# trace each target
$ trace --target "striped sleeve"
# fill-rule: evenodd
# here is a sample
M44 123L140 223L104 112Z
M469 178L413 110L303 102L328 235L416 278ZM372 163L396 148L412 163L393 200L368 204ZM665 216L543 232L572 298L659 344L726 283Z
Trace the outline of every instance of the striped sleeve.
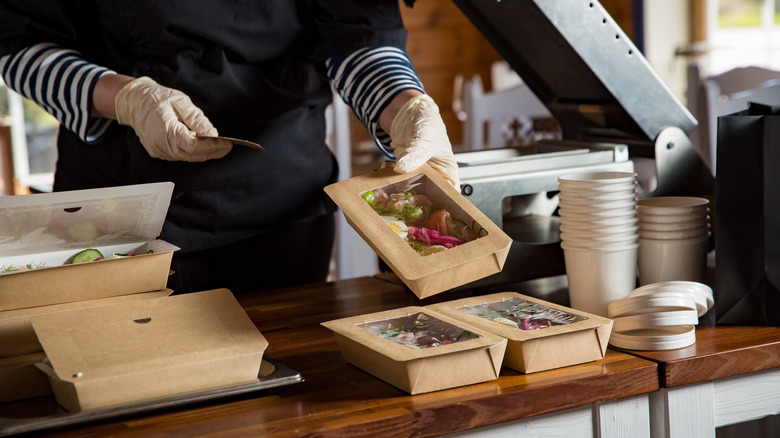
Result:
M378 125L380 113L396 95L405 90L412 89L425 92L411 61L403 50L395 47L371 47L357 50L326 60L327 74L335 90L353 110L356 116L364 125L384 154L394 160L390 144L390 136Z
M86 62L77 51L61 48L51 43L41 43L26 48L19 52L0 57L0 74L8 87L26 98L30 99L56 118L61 124L78 135L86 143L96 143L104 134L111 122L109 119L90 117L92 102L92 93L96 82L102 75L113 72L105 68Z

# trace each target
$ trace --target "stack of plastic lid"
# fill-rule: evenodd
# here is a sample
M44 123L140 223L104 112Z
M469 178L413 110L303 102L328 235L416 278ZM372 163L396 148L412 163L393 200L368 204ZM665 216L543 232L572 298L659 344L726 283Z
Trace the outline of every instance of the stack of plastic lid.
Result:
M614 320L613 330L610 339L610 344L619 348L635 350L668 350L686 347L695 343L695 327L698 323L698 318L704 315L714 305L712 289L703 283L687 281L669 281L649 284L635 289L625 298L608 305L608 316Z

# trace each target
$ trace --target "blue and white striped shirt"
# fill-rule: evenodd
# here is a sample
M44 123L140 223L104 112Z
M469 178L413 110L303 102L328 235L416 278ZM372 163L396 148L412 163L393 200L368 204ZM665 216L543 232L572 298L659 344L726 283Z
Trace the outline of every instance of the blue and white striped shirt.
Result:
M10 89L35 102L52 115L64 126L75 133L86 143L99 142L112 120L91 116L92 92L97 81L102 75L115 72L85 61L78 52L62 48L50 43L41 43L29 47L17 53L0 57L0 74ZM409 58L403 50L393 47L372 47L358 50L328 59L326 63L328 77L337 92L353 110L386 155L393 159L389 135L378 126L379 116L392 98L402 91L412 89L425 92Z
M378 126L379 117L381 113L394 96L405 90L412 89L425 92L410 60L403 50L393 47L372 47L358 50L326 60L327 73L334 87L347 104L352 108L355 114L368 130L387 157L394 159L390 146L390 136Z
M7 55L0 58L0 72L7 86L24 97L32 100L52 115L62 124L75 133L85 142L94 143L98 141L110 124L111 120L91 117L90 113L92 105L92 90L99 77L112 71L84 61L78 52L61 48L49 43L41 43L27 48L13 55Z

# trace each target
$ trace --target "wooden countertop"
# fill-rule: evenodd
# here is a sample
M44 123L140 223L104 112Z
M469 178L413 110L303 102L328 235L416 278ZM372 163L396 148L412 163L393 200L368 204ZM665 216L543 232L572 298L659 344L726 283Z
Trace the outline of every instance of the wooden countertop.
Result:
M626 351L632 354L658 363L661 382L661 386L671 388L780 367L780 327L734 326L716 326L704 327L698 326L696 330L696 343L688 347L665 351Z
M319 324L324 321L410 305L428 305L433 299L419 300L402 286L379 278L366 277L241 296L239 301L270 343L265 355L300 372L305 381L259 393L251 393L192 406L139 415L63 430L46 432L46 436L280 436L431 436L451 433L591 404L648 393L660 388L656 363L611 349L602 361L525 375L503 367L499 380L442 391L411 396L347 363L342 358L331 332ZM449 300L464 297L445 293L431 298Z

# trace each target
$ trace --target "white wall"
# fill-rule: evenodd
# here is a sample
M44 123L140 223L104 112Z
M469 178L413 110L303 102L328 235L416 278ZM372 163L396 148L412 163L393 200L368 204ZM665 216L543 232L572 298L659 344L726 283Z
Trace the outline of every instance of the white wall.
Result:
M689 35L689 2L677 0L645 0L643 12L644 16L644 54L648 61L677 96L685 103L687 57L675 56L675 51L679 48L684 48L688 45Z

